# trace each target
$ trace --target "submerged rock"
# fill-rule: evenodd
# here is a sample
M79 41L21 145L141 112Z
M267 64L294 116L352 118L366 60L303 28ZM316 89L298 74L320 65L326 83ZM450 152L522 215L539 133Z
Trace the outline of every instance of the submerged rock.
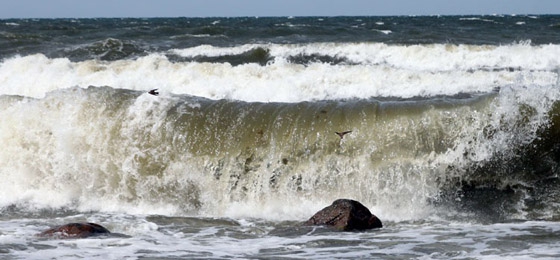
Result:
M83 238L100 235L106 234L110 234L110 231L104 227L98 224L94 223L71 223L60 226L41 232L38 236L43 237L71 238Z
M363 205L358 201L346 199L338 199L328 206L318 212L303 224L308 225L326 225L342 231L359 230L363 230L377 228L382 228L382 222L374 215L370 212L368 208Z

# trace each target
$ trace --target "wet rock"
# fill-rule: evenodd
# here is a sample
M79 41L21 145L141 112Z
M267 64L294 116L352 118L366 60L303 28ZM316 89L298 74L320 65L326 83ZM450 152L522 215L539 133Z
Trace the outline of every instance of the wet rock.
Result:
M303 224L306 225L326 225L342 231L359 230L364 230L382 227L382 222L374 215L370 212L368 208L363 205L358 201L346 199L338 199L328 206L318 212Z
M43 237L69 238L83 238L107 234L111 232L104 227L98 224L94 223L70 223L60 226L41 232L38 236Z

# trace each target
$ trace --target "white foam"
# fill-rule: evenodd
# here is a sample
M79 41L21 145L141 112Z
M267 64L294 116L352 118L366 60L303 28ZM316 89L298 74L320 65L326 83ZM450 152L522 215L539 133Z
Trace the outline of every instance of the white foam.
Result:
M390 30L381 30L373 29L371 30L376 31L382 33L386 35L390 34L393 32Z
M461 18L458 20L465 21L480 21L485 22L496 23L496 21L490 19L486 19L478 17L464 17L466 18Z
M549 85L556 82L559 61L553 57L560 56L560 45L545 45L533 46L527 43L515 44L504 46L434 45L419 45L405 46L376 43L344 44L322 43L301 45L246 45L228 48L202 46L170 51L175 54L187 57L206 56L236 55L258 47L269 49L274 61L265 66L250 64L235 66L224 63L171 62L164 55L154 54L133 60L122 60L109 62L93 60L74 62L64 58L50 59L41 54L6 59L0 65L0 94L20 95L40 98L50 91L72 87L104 86L145 91L156 88L165 93L186 94L215 99L231 99L249 101L297 102L302 101L390 96L401 97L448 95L467 92L488 92L497 87L514 84L531 85ZM324 55L344 59L357 65L333 65L322 63L314 63L306 66L289 63L287 58L298 55Z
M1 229L0 241L5 258L30 259L43 259L82 258L93 259L156 258L281 258L286 257L312 259L339 258L344 259L371 258L387 258L448 259L465 258L488 259L557 259L559 255L557 248L560 244L555 236L560 230L559 224L555 222L529 222L482 225L466 223L427 222L415 223L390 223L382 229L360 232L330 232L320 228L303 231L295 224L269 226L270 223L254 222L243 220L238 221L240 225L221 225L217 223L211 226L186 225L179 220L160 226L139 215L101 215L97 214L87 218L70 216L62 218L33 220L21 219L0 222ZM52 225L80 221L99 220L113 232L127 235L131 237L113 237L74 239L37 239L34 235Z
M224 158L192 156L186 151L175 151L177 143L150 142L147 138L158 140L162 135L184 144L193 133L185 132L177 133L165 116L178 100L142 94L120 111L106 110L107 99L98 99L94 92L75 88L50 94L45 99L2 102L0 136L3 147L0 151L0 170L3 180L0 190L0 207L16 204L32 208L49 208L72 207L82 211L125 212L136 214L158 214L171 215L189 212L204 216L260 218L274 220L302 220L338 198L349 198L361 201L382 219L397 221L426 218L433 213L427 201L440 193L438 178L445 178L445 168L450 165L461 168L469 163L488 160L495 154L506 154L520 144L525 144L534 139L541 126L547 123L548 113L554 102L560 99L560 92L555 86L541 87L504 87L488 107L467 107L459 110L439 111L422 118L395 118L369 126L365 119L362 131L355 129L355 135L344 139L348 149L355 149L349 157L317 151L306 160L296 163L294 169L284 170L274 163L285 154L284 147L275 147L273 142L265 153L262 164L256 167L255 172L233 182L236 173L244 168L238 164L245 159L237 152ZM414 139L431 128L451 139L448 150L433 153L408 149L409 145L426 145ZM524 118L522 106L531 106L533 113L524 124L518 124L520 118ZM278 186L270 185L271 172L275 170L283 171L277 180ZM152 162L166 166L154 172L146 172ZM218 180L211 174L217 166L225 174ZM482 136L480 129L496 130L492 137ZM190 200L194 196L202 205L197 209ZM307 147L303 145L286 149L299 151ZM437 134L426 138L447 139ZM449 123L430 125L431 120ZM373 126L376 132L367 132ZM294 180L300 174L299 184Z

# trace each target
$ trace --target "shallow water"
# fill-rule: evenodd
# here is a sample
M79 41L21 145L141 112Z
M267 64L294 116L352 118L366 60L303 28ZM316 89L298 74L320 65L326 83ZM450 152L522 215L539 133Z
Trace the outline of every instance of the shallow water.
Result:
M19 218L0 222L0 259L50 259L73 258L102 259L284 259L354 259L358 258L377 259L493 259L497 258L518 259L554 259L560 257L560 236L560 223L544 221L518 221L506 223L483 224L445 221L385 222L383 228L368 231L340 232L323 227L302 226L296 221L273 222L255 219L234 219L187 217L146 216L98 213L94 214L81 214L48 219ZM38 238L33 235L53 225L77 221L93 221L101 223L117 234L85 239L50 239Z

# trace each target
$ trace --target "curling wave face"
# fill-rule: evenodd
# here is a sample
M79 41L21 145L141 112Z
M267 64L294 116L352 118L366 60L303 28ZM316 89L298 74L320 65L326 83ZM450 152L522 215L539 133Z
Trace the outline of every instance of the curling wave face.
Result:
M122 211L142 213L185 214L220 216L246 216L276 219L304 219L320 206L340 197L351 197L371 205L385 219L398 220L415 219L431 215L439 208L454 207L465 212L485 210L471 207L470 203L483 201L482 193L505 189L511 190L503 210L494 212L489 218L550 217L558 212L552 193L558 192L558 188L540 189L538 184L556 182L556 178L558 91L555 86L543 87L507 87L491 93L407 99L365 99L286 103L215 100L185 95L154 96L143 92L105 87L73 88L54 91L39 99L5 95L0 100L3 122L0 131L3 148L0 153L1 173L5 181L1 190L2 206L14 204L29 207L67 207L81 210ZM352 130L342 140L334 131ZM530 159L541 158L538 166ZM538 199L550 198L529 206ZM308 208L301 205L318 205Z

